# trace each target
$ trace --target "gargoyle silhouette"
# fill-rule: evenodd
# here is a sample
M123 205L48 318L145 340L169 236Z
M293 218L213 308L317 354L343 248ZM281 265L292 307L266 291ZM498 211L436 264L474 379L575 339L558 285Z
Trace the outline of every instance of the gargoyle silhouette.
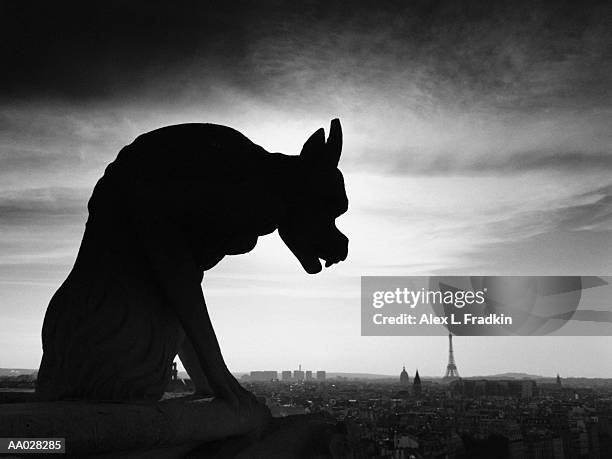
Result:
M258 237L278 230L280 237L309 274L321 272L321 258L327 267L346 259L349 239L336 228L334 220L348 209L342 173L337 167L343 145L339 119L332 120L327 142L322 127L307 140L299 156L269 153L232 128L211 124L186 124L165 127L139 136L133 143L123 148L98 182L88 204L89 216L74 268L50 301L42 329L43 355L38 376L37 393L41 400L81 399L94 400L159 400L170 379L172 362L178 354L200 393L212 393L238 407L255 399L233 378L224 361L209 317L201 287L204 273L226 256L247 253L255 247Z

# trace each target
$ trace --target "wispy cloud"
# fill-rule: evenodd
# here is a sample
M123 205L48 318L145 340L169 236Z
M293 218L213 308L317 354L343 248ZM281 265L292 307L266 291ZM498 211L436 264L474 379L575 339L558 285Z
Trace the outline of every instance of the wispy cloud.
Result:
M86 213L86 203L91 190L82 188L58 187L38 188L17 190L8 190L0 191L0 219L1 225L26 224L31 224L37 221L41 222L50 223L49 219L56 218L74 219L75 216L79 221Z

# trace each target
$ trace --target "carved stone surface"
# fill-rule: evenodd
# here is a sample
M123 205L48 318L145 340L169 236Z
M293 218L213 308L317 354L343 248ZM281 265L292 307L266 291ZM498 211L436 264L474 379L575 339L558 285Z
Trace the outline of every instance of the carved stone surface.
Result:
M151 459L188 458L192 459L251 458L360 458L358 443L359 434L356 426L347 422L339 423L324 415L298 415L285 418L270 418L267 410L262 407L248 413L237 414L221 401L190 397L159 402L130 402L100 403L74 401L4 404L0 405L0 437L65 438L67 457L93 457L111 459Z
M69 401L8 404L0 405L0 437L66 438L66 451L70 455L83 457L107 453L114 457L113 451L138 455L147 451L161 450L163 457L180 457L200 445L229 437L250 435L255 438L269 422L269 413L263 406L248 413L238 414L225 403L218 400L192 398L188 400L174 399L156 403L146 402L95 403L80 401Z

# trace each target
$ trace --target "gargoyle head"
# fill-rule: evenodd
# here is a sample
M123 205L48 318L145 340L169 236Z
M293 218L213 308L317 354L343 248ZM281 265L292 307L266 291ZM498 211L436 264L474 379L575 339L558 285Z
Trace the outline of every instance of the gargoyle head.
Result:
M300 179L296 181L297 189L292 197L290 206L286 219L279 226L279 233L282 239L308 273L313 274L320 272L322 268L320 259L324 260L327 267L346 259L348 251L348 238L335 226L335 219L347 211L348 205L343 176L338 167L342 146L342 132L339 119L333 119L331 123L329 136L326 142L324 129L321 128L311 135L304 145L300 155L301 168Z

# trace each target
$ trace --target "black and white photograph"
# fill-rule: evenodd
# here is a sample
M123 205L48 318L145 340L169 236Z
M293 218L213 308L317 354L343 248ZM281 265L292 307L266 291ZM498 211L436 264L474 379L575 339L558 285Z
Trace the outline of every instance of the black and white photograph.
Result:
M47 2L0 0L0 457L150 458L603 459L612 458L612 3L603 1L363 0L264 0Z

